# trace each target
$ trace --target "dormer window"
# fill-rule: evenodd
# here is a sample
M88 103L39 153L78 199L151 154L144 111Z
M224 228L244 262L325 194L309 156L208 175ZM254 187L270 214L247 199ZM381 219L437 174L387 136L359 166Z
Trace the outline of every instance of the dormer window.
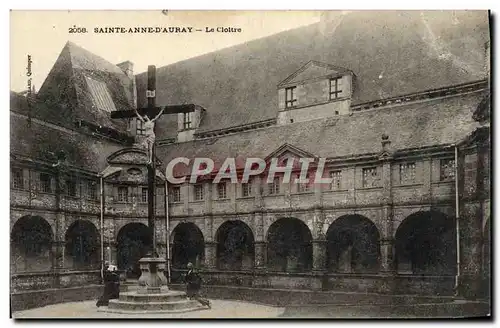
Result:
M329 90L330 100L334 100L340 98L340 94L342 93L342 77L337 77L335 78L331 78L330 81L330 86Z
M186 130L190 129L192 128L193 116L194 112L186 112L188 113L184 113L183 118L183 129Z
M288 87L290 88L286 88L286 95L285 104L286 108L288 108L295 107L297 102L296 91L296 87Z

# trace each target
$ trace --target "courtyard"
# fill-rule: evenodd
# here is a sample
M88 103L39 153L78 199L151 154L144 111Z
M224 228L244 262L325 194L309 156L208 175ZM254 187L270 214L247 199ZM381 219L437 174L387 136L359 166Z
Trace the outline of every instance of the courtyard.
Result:
M104 306L98 309L95 305L95 299L90 301L61 303L22 311L14 312L12 315L14 319L63 318L78 318L101 319L144 318L179 318L192 319L201 318L205 319L214 318L274 318L279 316L283 313L284 308L261 305L246 302L222 300L213 300L211 309L202 308L198 311L180 313L164 314L121 314L104 312Z

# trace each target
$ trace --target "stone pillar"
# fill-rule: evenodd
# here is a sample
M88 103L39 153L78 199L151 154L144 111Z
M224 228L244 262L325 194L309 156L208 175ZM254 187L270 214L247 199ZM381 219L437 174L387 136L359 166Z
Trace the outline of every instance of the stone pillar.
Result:
M396 286L396 275L397 273L395 265L395 241L393 237L393 214L392 205L387 204L383 206L381 228L382 228L380 242L380 273L382 277L379 288L379 292L384 293L391 293L395 292Z
M387 239L380 239L380 251L381 255L380 272L384 274L395 275L396 271L394 257L395 254L394 239L391 238Z
M263 241L257 241L259 242L255 242L255 259L254 268L257 270L264 270L266 269L267 259L267 242Z
M254 224L256 233L254 246L255 248L255 257L254 268L258 270L265 270L267 262L267 244L266 239L264 235L264 219L263 212L257 211L254 215Z
M205 266L208 270L212 270L216 268L216 257L217 243L213 241L206 241L205 244Z
M322 239L317 239L312 241L313 251L313 257L312 270L316 272L325 272L326 270L326 244L327 246L326 240Z
M52 251L51 249L52 257L52 267L55 274L53 278L53 288L61 288L60 272L64 269L65 253L64 255L65 249L65 242L60 240L52 242Z
M459 151L457 165L458 194L462 196L459 200L459 215L458 219L460 235L460 274L457 291L460 295L473 300L479 296L481 288L481 265L482 267L481 249L483 210L479 195L481 190L479 190L483 164L477 150L467 153L464 151Z
M459 294L467 298L475 299L479 296L481 285L482 247L482 232L475 222L480 221L481 215L480 207L473 204L465 206L464 214L467 215L459 218L460 230L461 234L460 239L460 250L461 254L460 258L460 262Z

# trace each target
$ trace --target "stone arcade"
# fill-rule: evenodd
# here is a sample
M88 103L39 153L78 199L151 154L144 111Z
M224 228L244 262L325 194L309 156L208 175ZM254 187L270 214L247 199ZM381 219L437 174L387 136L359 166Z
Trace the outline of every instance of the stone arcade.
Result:
M155 196L156 206L154 236L159 257L172 262L164 271L174 287L189 260L201 268L208 286L232 286L228 293L239 288L365 292L396 294L458 295L474 298L489 298L490 258L490 231L489 28L487 12L457 12L453 20L448 12L354 12L343 15L325 14L319 23L291 30L157 69L156 105L195 103L193 111L159 117L156 128L156 155L159 161ZM144 155L128 151L144 130L140 120L111 120L111 112L146 107L147 73L134 75L131 61L116 65L68 41L38 93L29 98L11 91L11 290L13 309L95 296L99 288L102 261L112 261L130 278L138 278L140 260L154 245L148 230L148 207L147 172L141 162ZM212 159L218 169L228 156L243 164L249 157L272 159L326 158L325 177L333 179L330 185L299 183L283 184L280 174L268 184L264 176L255 176L247 183L233 184L223 180L214 185L212 175L206 175L195 184L165 185L165 165L177 157ZM122 168L103 177L98 174L110 165ZM183 165L178 174L189 177L192 167ZM430 34L440 38L430 42ZM101 179L104 193L100 199Z

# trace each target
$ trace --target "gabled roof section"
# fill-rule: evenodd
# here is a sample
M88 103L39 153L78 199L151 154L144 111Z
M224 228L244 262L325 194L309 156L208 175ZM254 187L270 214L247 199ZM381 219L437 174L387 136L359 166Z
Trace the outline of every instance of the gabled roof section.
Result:
M126 131L126 123L122 120L112 120L109 113L114 110L127 110L133 108L133 81L117 66L71 42L67 42L39 91L37 95L38 101L48 105L43 110L41 108L32 116L58 124L73 126L75 121L82 120L98 125L106 126L121 131Z
M277 85L310 60L333 64L349 69L356 74L356 88L352 100L353 105L480 80L484 79L484 44L489 38L489 28L488 11L465 10L461 11L356 11L344 15L341 21L334 20L297 28L158 68L157 79L156 101L159 106L172 104L195 103L208 109L197 132L202 133L274 119L278 116L278 98ZM137 74L138 107L146 106L147 73Z
M347 159L362 156L379 156L382 150L381 137L384 133L391 141L391 150L399 151L426 148L452 144L468 135L478 127L479 123L472 119L472 114L484 95L484 91L472 93L392 106L371 110L356 112L351 115L341 115L335 125L328 124L329 119L320 119L253 130L234 135L220 136L214 143L207 139L168 145L157 147L157 154L166 163L177 157L185 157L192 159L199 157L211 158L217 165L229 157L237 158L237 162L244 163L247 157L265 158L279 149L284 150L287 143L297 149L305 149L319 158ZM176 165L176 174L189 174L189 166Z
M72 130L51 124L42 124L44 121L37 120L33 120L29 126L25 116L12 111L10 113L10 148L11 154L15 154L35 160L50 162L54 161L53 154L63 151L66 157L66 164L72 167L75 167L96 173L101 171L107 166L106 157L110 154L124 147L122 145L98 138Z
M322 77L349 74L353 72L345 68L340 67L333 65L328 64L317 61L311 60L294 73L278 84L278 88L280 88L297 83Z
M288 153L295 157L300 158L316 158L316 156L310 153L292 145L286 143L271 153L267 156L266 155L265 161L269 161L272 158L278 158Z

